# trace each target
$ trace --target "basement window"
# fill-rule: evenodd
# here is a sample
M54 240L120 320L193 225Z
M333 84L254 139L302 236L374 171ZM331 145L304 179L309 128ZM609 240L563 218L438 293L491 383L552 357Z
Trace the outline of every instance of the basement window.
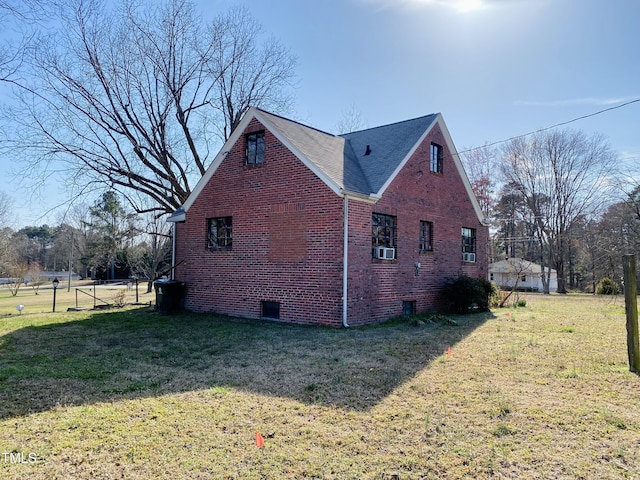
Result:
M416 314L416 303L415 299L410 301L403 301L402 304L402 313L404 317L407 317L412 316Z
M261 302L262 316L263 318L276 319L280 319L280 302L272 301L265 301L267 300Z

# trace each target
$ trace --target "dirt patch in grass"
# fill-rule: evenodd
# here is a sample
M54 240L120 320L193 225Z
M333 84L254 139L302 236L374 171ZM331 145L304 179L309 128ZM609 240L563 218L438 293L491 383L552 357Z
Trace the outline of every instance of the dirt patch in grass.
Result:
M376 327L341 330L302 327L201 316L160 317L137 311L48 319L33 325L6 325L0 348L0 450L28 459L23 463L0 462L1 478L255 479L270 478L382 479L477 478L638 478L640 467L640 378L627 370L624 304L587 296L527 296L527 307L494 311L492 316L454 317L456 323L398 322ZM255 446L256 431L264 437L264 449Z

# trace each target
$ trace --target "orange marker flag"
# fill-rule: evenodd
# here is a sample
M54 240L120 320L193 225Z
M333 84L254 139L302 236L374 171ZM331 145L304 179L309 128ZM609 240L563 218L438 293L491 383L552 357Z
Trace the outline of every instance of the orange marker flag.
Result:
M446 351L446 354L449 355L451 354L451 347L448 347Z
M257 447L261 449L262 448L264 447L264 439L262 435L258 432L256 432L256 437L255 442Z

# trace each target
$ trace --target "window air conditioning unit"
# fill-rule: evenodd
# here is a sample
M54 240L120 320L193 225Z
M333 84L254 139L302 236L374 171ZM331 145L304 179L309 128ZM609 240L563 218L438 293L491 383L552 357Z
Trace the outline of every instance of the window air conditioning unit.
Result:
M395 248L377 247L375 247L374 252L374 254L375 258L387 260L391 260L395 259Z
M475 253L471 253L463 252L463 262L467 262L472 263L476 262Z

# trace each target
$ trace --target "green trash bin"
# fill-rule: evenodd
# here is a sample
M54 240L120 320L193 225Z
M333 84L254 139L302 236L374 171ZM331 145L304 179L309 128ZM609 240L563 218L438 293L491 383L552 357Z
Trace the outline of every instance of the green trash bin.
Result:
M159 312L164 315L174 314L180 312L183 307L185 288L184 282L173 280L158 280L154 282L154 287L156 291L156 307Z

